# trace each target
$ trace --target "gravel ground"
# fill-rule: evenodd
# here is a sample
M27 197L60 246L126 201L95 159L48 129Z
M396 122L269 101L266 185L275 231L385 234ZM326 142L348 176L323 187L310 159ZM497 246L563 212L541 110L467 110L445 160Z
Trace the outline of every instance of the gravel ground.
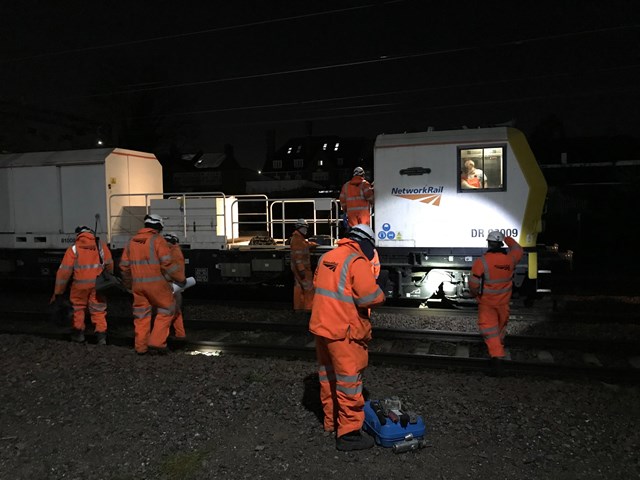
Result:
M364 452L342 453L335 450L334 438L323 433L317 414L318 404L313 362L176 354L163 357L138 357L129 348L73 344L25 336L2 335L0 353L1 375L0 479L201 479L218 478L291 479L314 478L466 478L533 478L576 479L637 478L640 474L639 387L514 378L491 378L479 375L370 366L364 382L372 397L399 396L410 408L421 413L427 424L428 449L398 455L379 447Z
M428 448L400 455L380 447L361 452L346 453L335 451L335 439L322 431L314 362L227 356L216 357L175 353L165 356L136 356L131 348L75 344L21 335L0 335L0 479L207 479L410 478L456 479L461 478L595 479L640 478L639 387L591 382L508 377L492 378L479 374L378 366L367 368L364 384L372 399L396 395L426 419ZM241 311L232 306L216 309L217 316L253 320L273 316L292 317L290 312ZM373 323L404 321L379 315ZM25 301L13 293L3 301ZM110 312L127 307L113 302Z

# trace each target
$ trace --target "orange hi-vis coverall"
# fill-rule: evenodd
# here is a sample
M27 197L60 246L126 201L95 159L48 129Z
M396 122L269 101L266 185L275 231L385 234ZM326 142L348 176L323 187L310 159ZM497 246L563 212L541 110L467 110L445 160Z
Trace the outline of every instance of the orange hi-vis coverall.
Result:
M379 278L381 267L379 256L377 250L378 249L374 249L374 254L373 258L370 262L371 267L373 275L376 280Z
M120 268L125 286L133 290L133 310L135 334L135 350L139 353L145 353L149 347L158 348L166 348L166 340L169 334L169 329L175 315L176 305L172 289L164 275L179 284L185 281L184 270L172 260L172 256L167 241L154 229L145 227L137 232L124 249L120 263ZM158 308L152 331L151 330L152 307Z
M360 224L365 224L370 226L370 206L373 202L374 196L374 190L370 183L361 176L356 174L350 181L345 183L341 190L339 198L342 210L346 212L348 223L350 227Z
M523 251L520 245L511 237L505 237L504 241L508 245L508 250L492 251L487 252L473 263L469 283L471 293L478 298L478 325L491 357L503 358L505 354L504 347L504 339L510 311L509 304L512 293L513 275L515 267L523 256Z
M175 292L174 295L176 306L175 315L172 323L175 333L175 337L182 338L186 337L186 332L184 326L184 321L181 309L182 305L182 292ZM179 244L169 244L172 260L174 264L178 265L184 276L185 274L185 261L183 253ZM173 289L172 283L169 277L166 279L170 282L169 286Z
M313 273L311 268L310 249L317 246L317 243L308 241L300 231L294 230L290 243L291 253L291 267L294 277L293 306L295 311L302 311L311 312L312 304L314 295L313 280Z
M324 414L324 430L329 431L337 430L338 437L361 428L364 421L364 399L362 393L362 373L368 364L368 353L367 344L371 337L371 324L369 318L369 307L382 304L386 297L375 281L369 260L364 256L357 242L346 238L338 241L338 246L321 257L317 266L314 279L315 293L309 330L315 335L321 398Z
M105 298L95 290L96 278L104 268L113 273L114 268L112 255L106 244L100 241L100 246L104 265L101 264L95 236L88 232L83 232L77 236L75 244L67 249L56 275L56 281L54 291L55 296L64 294L69 280L73 278L70 291L70 300L73 306L73 329L85 331L85 314L87 307L96 333L106 332L107 328L106 313L107 307Z

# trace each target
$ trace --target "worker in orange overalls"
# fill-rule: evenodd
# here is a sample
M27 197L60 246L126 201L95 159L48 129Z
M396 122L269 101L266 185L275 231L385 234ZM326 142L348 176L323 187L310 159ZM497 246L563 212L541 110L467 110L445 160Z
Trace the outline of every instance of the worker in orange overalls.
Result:
M353 172L353 178L344 184L341 190L339 198L342 210L346 213L349 228L359 224L370 225L370 207L373 203L374 197L374 192L373 185L364 179L365 170L361 167L356 167Z
M155 213L144 217L144 228L140 229L124 249L120 263L124 286L131 289L133 294L133 310L135 334L135 349L138 354L144 354L148 351L163 353L168 352L166 342L176 309L176 304L172 289L166 279L165 275L180 286L184 286L186 281L183 269L173 261L169 246L166 241L160 234L163 228L162 218ZM151 331L152 306L158 310Z
M336 449L344 451L365 449L374 446L374 439L361 433L364 420L364 404L362 374L368 363L368 343L371 338L371 326L368 308L385 302L385 295L378 286L373 275L370 262L374 254L374 235L369 225L355 225L344 238L338 241L338 246L321 257L317 266L314 279L315 293L309 330L315 335L321 398L324 414L324 430L337 432Z
M311 312L312 304L314 295L313 280L313 273L311 267L310 250L317 247L317 243L308 241L306 238L308 231L308 224L305 219L297 219L294 231L290 239L291 257L291 268L294 278L293 303L294 312Z
M85 315L88 308L95 331L98 345L106 345L107 324L106 317L107 306L105 297L96 291L96 278L105 268L112 273L114 269L112 255L107 245L101 242L99 248L93 230L85 226L79 226L75 229L76 239L74 244L67 249L57 272L54 293L51 299L51 303L61 300L70 279L73 278L70 293L70 301L73 307L73 329L71 337L72 341L85 342Z
M377 249L374 249L374 255L371 261L370 261L372 272L374 276L375 279L378 280L380 274L381 268L380 260L378 254Z
M478 298L478 324L480 332L483 337L491 359L492 374L501 375L502 360L505 356L504 343L509 316L514 270L523 255L523 250L516 240L497 231L492 231L487 235L488 251L473 263L469 283L471 293ZM502 249L503 241L507 244L508 249Z
M168 233L163 235L163 236L169 245L173 262L179 266L184 276L185 268L185 260L179 242L178 236L174 233ZM178 291L173 293L176 303L176 307L175 314L172 325L175 333L175 337L183 339L186 337L186 332L184 326L184 321L181 309L182 303L182 292ZM173 283L170 278L166 278L170 282L170 286L173 290Z

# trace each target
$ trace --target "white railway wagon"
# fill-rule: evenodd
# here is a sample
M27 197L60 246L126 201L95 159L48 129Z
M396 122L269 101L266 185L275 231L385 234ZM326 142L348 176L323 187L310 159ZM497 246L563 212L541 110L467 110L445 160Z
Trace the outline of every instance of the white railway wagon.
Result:
M153 154L116 148L67 151L10 154L0 155L0 201L5 208L0 209L0 248L51 249L66 247L75 240L74 230L79 224L93 227L98 219L98 235L109 236L109 197L114 194L133 194L141 192L162 192L162 167ZM144 206L144 198L132 196L130 203L110 206L119 209L126 207Z
M152 154L116 148L77 151L0 155L0 199L7 208L0 210L0 278L42 279L51 281L65 248L75 240L74 227L84 224L93 227L97 218L97 234L111 246L116 260L129 239L142 227L145 213L159 213L164 219L166 230L177 233L186 256L187 274L196 278L200 286L227 284L286 284L291 281L289 248L286 244L297 218L305 218L311 225L311 232L322 244L315 256L333 247L338 236L340 209L337 199L270 199L263 195L228 196L220 192L198 193L168 193L163 191L161 165ZM538 238L547 185L523 134L511 127L385 135L377 136L374 153L375 195L373 222L384 278L388 278L387 297L428 301L473 302L467 285L472 262L486 250L486 235L496 229L517 239L526 252L516 271L514 285L530 299L543 289L538 277L544 271L538 263ZM475 181L466 171L473 162Z

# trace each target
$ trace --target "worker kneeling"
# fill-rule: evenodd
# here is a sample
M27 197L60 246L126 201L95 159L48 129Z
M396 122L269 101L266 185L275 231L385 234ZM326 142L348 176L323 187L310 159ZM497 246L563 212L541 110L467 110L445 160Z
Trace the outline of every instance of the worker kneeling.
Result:
M320 257L314 279L315 293L309 329L315 336L320 386L320 393L324 414L324 431L337 431L336 449L345 451L366 449L374 445L374 439L361 433L364 420L364 404L362 374L368 363L368 343L371 338L371 325L369 317L369 307L382 304L386 296L376 283L370 263L374 255L374 233L369 226L360 224L353 227L344 239L338 240L338 247Z

